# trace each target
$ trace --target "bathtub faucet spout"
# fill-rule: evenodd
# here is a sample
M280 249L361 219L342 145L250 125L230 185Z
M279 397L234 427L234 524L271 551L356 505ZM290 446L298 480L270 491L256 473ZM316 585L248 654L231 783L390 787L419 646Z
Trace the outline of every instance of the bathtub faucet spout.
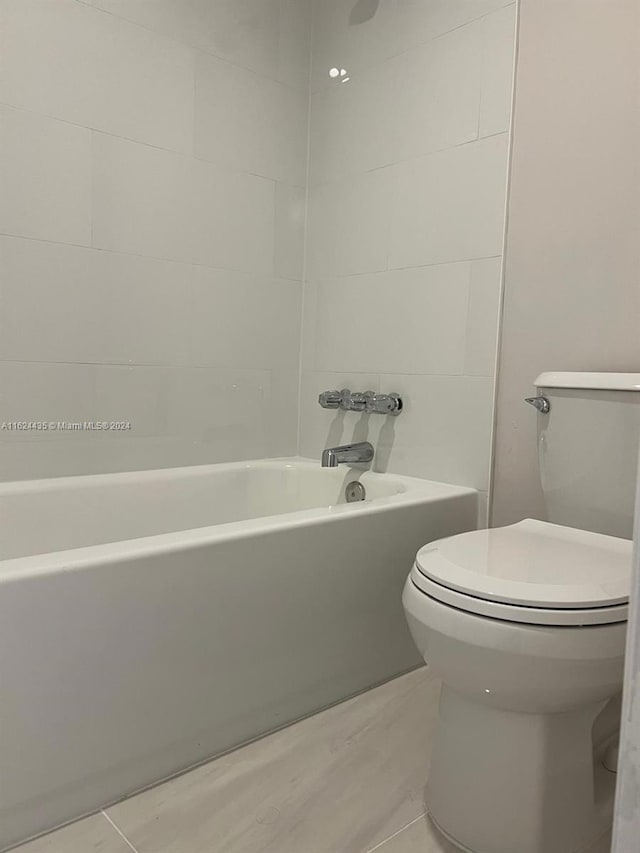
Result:
M368 463L372 461L374 454L374 448L370 442L362 442L325 449L322 454L321 464L323 468L335 468L341 463Z

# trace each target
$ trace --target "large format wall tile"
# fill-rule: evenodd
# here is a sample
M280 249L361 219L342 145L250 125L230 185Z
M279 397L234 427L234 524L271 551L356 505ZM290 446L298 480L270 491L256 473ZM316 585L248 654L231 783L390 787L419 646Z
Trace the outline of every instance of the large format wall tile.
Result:
M487 16L481 22L483 36L484 48L482 78L482 101L480 115L480 136L487 136L509 130L514 70L514 53L516 18L516 7L515 3Z
M298 88L291 87L205 54L199 54L197 65L194 151L197 156L229 168L295 184L303 184L306 174L306 134L307 126L306 93Z
M54 241L88 245L91 240L91 135L88 130L21 111L0 106L0 232Z
M464 373L468 375L478 375L491 376L495 373L500 306L502 257L472 261L471 268L470 297L468 310Z
M311 96L310 139L310 180L312 185L337 180L342 176L367 171L387 165L397 159L395 150L399 129L397 123L396 93L399 85L397 62L389 61L380 66L365 70L345 82L338 79Z
M3 360L0 364L0 386L3 395L0 401L0 423L11 422L56 424L60 422L73 423L93 420L95 416L95 369L93 365L77 364L30 363ZM0 442L9 442L74 441L78 433L60 430L53 426L46 429L19 429L1 428L0 433ZM37 476L38 472L32 472L26 476Z
M493 403L493 381L491 377L416 376L380 375L382 390L399 392L403 397L406 407L400 417L393 419L393 423L381 425L377 441L377 459L381 469L484 490L488 488L490 446Z
M297 365L300 339L300 320L302 289L299 282L200 267L194 268L194 286L189 337L191 341L191 363L195 365L236 368L275 369L291 369Z
M308 13L307 0L298 0L299 14L294 23L287 20L289 2L283 5L281 0L81 0L87 3L196 47L235 64L275 79L280 75L285 79L291 74L291 62L302 61L297 52L300 46L295 44L300 32L305 32ZM309 61L306 53L305 73Z
M229 172L209 163L96 133L93 142L94 164L93 245L99 248L254 272L272 273L274 252L274 182L259 177Z
M395 190L390 255L390 267L404 267L501 255L503 238L507 165L507 135L502 134L421 158L392 168Z
M513 0L428 0L395 0L396 24L395 35L398 51L405 50L439 36L480 18L513 2Z
M295 421L292 416L297 409L297 376L294 371L242 370L235 368L205 368L177 368L168 372L168 394L167 433L180 439L183 454L191 448L198 447L198 459L202 462L217 462L295 454Z
M22 479L234 461L296 454L298 371L290 368L275 371L228 368L59 364L0 362L0 383L4 393L0 405L0 423L16 421L80 423L94 421L129 421L131 427L122 431L67 430L51 427L46 430L0 429L0 468L4 479Z
M139 437L165 435L168 431L168 369L159 367L114 365L99 365L94 368L95 397L93 419L103 422L127 422L130 426L124 431L115 431L97 435L97 440L111 441L120 444Z
M455 264L401 270L320 281L317 286L317 305L315 315L315 357L310 366L315 370L342 371L455 374L463 372L470 277L470 263Z
M378 4L366 3L346 3L342 0L314 0L312 90L316 91L331 84L328 74L330 67L343 67L351 74L360 74L363 70L379 64L397 52L394 37L397 17L396 0L379 0ZM373 6L375 15L369 15Z
M274 263L276 276L301 281L304 277L304 259L306 212L306 186L294 186L279 182L275 185L275 228Z
M194 52L164 37L72 0L1 0L0 13L3 64L0 80L0 99L6 103L78 124L163 147L189 151L192 143L194 83Z
M397 84L397 119L396 130L398 137L396 162L475 140L478 135L478 119L483 91L481 86L482 50L482 31L478 23L463 27L404 53L394 61Z
M187 358L187 322L191 310L193 267L171 262L30 240L0 237L0 266L3 272L0 289L4 309L0 317L0 354L1 358L30 361L106 363L175 364Z
M507 130L509 122L515 23L515 6L509 6L493 14L430 40L381 63L349 75L347 83L337 77L311 96L311 180L313 184L335 180L343 175L366 171L399 162Z
M388 252L388 210L390 186L390 169L382 169L349 178L343 181L311 187L309 194L307 276L312 279L322 276L346 275L383 270L387 268Z
M312 0L280 0L279 8L280 16L280 23L278 53L278 69L277 76L280 81L300 87L308 96L309 80L309 73L311 61L312 13Z

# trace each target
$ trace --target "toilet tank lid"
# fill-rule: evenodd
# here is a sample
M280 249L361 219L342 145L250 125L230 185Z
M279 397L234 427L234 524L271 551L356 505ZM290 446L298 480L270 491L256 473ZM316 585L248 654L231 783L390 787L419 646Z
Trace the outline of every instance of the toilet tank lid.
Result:
M556 388L602 390L627 391L635 391L640 392L640 373L588 372L543 372L536 378L534 385L539 388Z

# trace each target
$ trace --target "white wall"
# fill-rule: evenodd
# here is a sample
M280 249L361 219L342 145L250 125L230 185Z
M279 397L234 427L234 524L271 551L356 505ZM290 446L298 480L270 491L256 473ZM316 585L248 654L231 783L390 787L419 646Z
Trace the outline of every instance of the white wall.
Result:
M134 429L124 434L0 433L0 478L7 479L203 462L294 453L296 446L310 16L305 0L0 0L1 75L0 230L0 421L130 420Z
M502 250L516 5L503 0L397 3L381 0L373 18L360 24L348 19L357 4L334 0L315 2L311 93L309 214L302 359L300 452L317 458L324 446L368 438L377 446L376 468L487 489L488 479L494 367ZM345 387L403 393L407 409L396 419L321 411L316 401L320 390ZM346 68L350 81L330 80L330 67Z
M628 0L521 0L518 68L516 80L511 181L506 257L504 310L497 401L493 524L508 524L527 516L544 517L537 463L535 411L522 400L533 392L532 383L540 372L554 370L637 371L640 360L640 326L638 153L640 149L638 86L638 1Z

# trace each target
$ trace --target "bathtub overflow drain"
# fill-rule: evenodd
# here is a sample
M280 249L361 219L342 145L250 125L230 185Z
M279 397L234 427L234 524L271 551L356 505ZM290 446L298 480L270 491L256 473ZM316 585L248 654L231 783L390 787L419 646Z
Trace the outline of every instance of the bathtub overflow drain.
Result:
M345 491L346 501L351 502L364 501L366 498L366 492L364 487L359 481L351 481L346 487Z

